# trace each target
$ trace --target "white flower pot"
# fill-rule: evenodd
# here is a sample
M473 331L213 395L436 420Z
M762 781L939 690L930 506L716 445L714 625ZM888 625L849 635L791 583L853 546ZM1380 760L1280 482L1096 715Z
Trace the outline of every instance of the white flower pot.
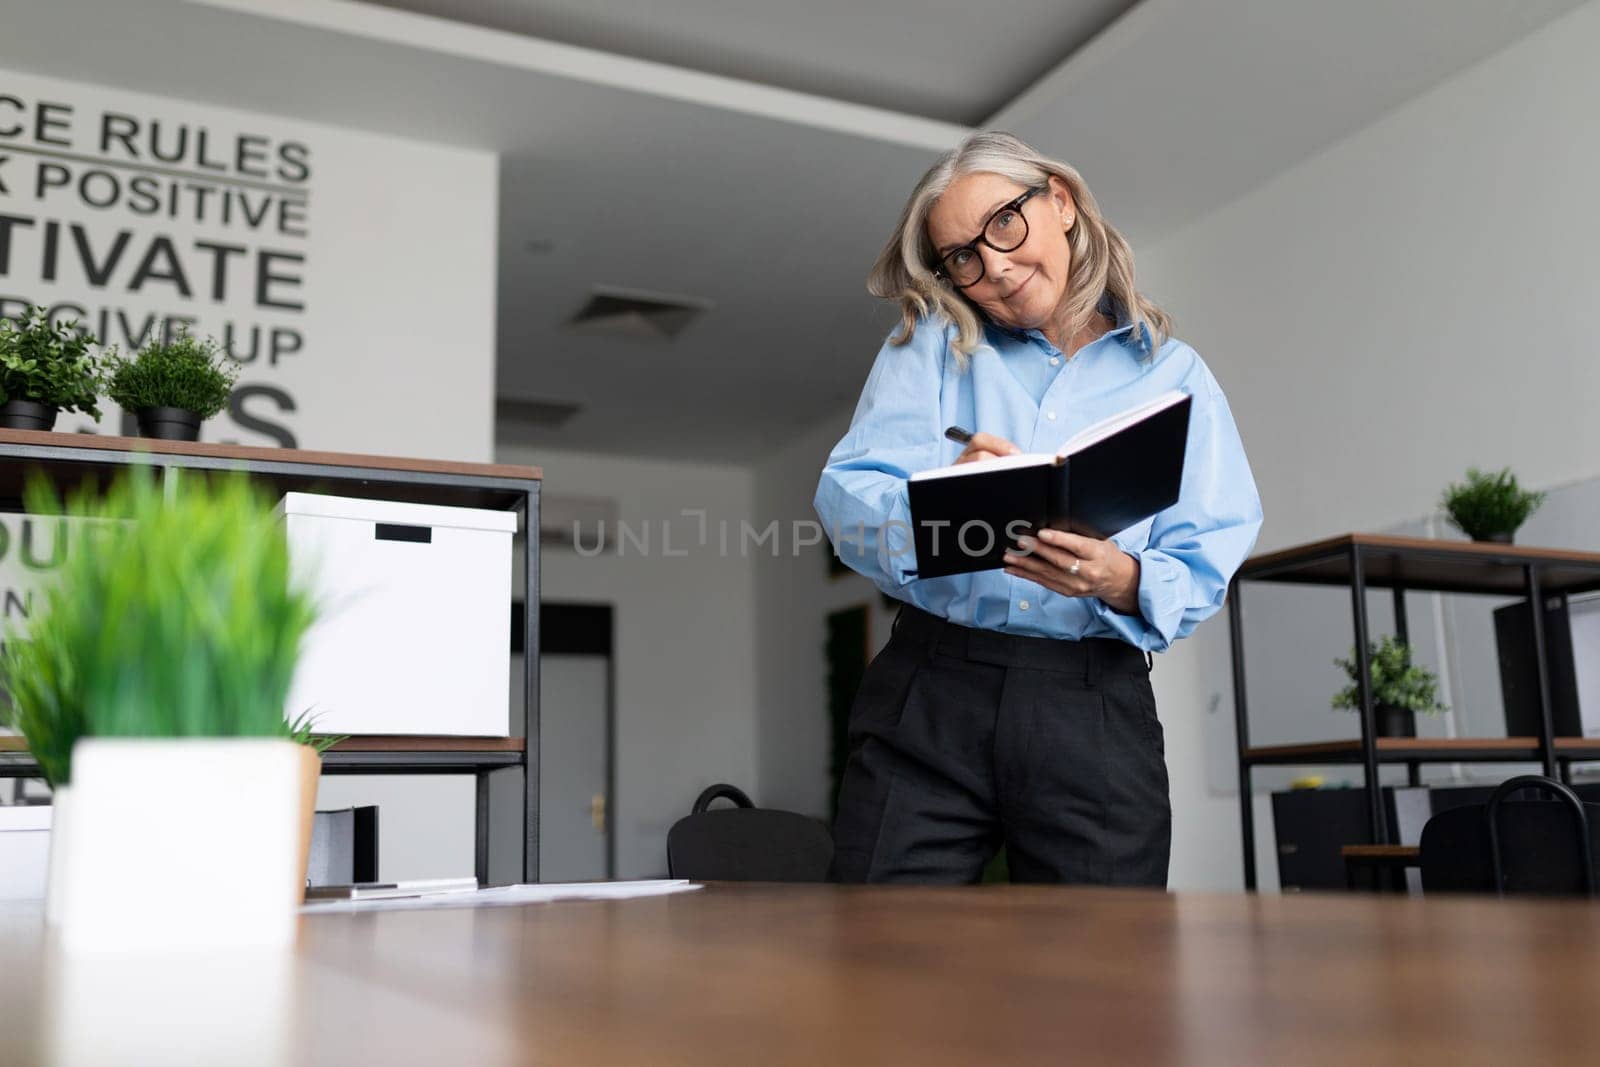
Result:
M293 943L303 887L306 777L316 773L317 756L305 746L276 739L95 739L83 739L74 747L71 785L58 791L45 912L67 952L175 951L283 946Z

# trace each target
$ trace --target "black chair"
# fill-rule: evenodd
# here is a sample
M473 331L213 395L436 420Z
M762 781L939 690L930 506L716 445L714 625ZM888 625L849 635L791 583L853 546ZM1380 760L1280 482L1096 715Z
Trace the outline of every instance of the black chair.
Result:
M1522 893L1595 896L1596 875L1593 856L1600 853L1600 805L1585 804L1568 786L1543 776L1528 775L1511 778L1495 789L1486 804L1456 808L1434 815L1424 827L1419 845L1422 882L1424 892ZM1554 795L1556 801L1509 799L1523 790Z
M728 784L717 784L703 791L695 802L691 814L678 821L669 832L667 842L669 876L676 878L722 881L825 882L834 851L830 833L819 821L792 812L756 808L744 792ZM717 798L731 799L737 807L707 810Z

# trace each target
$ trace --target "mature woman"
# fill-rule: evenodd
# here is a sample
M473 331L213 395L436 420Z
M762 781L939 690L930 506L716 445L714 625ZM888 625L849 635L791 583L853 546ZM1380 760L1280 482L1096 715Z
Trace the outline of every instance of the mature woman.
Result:
M903 603L888 644L869 666L853 707L837 818L835 876L843 881L973 882L1003 843L1012 880L1165 886L1170 846L1170 806L1162 737L1149 678L1152 652L1163 651L1222 606L1230 578L1254 544L1263 512L1231 413L1217 381L1193 348L1171 337L1169 317L1137 292L1130 246L1103 218L1080 174L1005 133L976 133L934 165L919 182L869 278L870 292L897 303L904 319L875 358L849 430L827 459L814 504L844 560ZM1105 541L1048 530L1019 541L1003 569L918 581L909 539L908 475L924 468L987 460L1017 451L1052 452L1083 427L1172 388L1193 396L1181 497L1175 505ZM951 424L979 431L964 449L942 435Z

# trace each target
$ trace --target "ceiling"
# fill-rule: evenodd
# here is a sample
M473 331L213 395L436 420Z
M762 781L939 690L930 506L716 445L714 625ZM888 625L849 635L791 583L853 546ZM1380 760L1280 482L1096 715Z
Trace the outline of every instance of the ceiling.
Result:
M1134 5L1135 0L911 0L753 0L734 4L718 0L366 0L380 5L784 88L967 125L981 123Z
M1078 166L1136 250L1245 192L1579 2L1575 0L1343 0L1146 0L1114 18L1126 4L1069 0L959 4L944 0L856 0L855 4L750 0L736 7L704 1L398 0L454 15L449 20L338 0L0 0L0 66L501 153L498 391L503 398L579 407L558 429L510 419L496 428L502 441L653 457L748 463L851 405L894 313L864 294L863 277L917 176L978 117L1009 128ZM565 325L599 286L691 297L711 308L670 341L573 331Z

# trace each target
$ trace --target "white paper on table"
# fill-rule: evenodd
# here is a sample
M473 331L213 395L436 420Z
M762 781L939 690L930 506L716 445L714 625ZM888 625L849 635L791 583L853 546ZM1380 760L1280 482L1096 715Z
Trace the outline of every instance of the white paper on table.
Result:
M302 913L509 906L569 900L615 900L651 897L697 890L704 887L683 878L630 881L575 883L524 884L410 898L319 901L302 905Z

